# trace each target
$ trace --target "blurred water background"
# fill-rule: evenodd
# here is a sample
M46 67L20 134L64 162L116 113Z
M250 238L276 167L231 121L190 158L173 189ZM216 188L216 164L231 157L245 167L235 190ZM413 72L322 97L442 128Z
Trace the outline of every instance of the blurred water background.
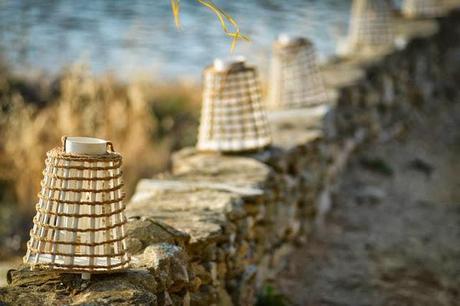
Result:
M87 63L95 74L111 72L125 80L140 72L153 75L160 79L182 78L197 79L204 66L210 63L214 57L229 55L230 41L223 33L215 16L208 10L192 0L181 0L183 29L178 32L173 22L169 0L40 0L0 0L0 53L16 72L44 71L51 74L59 72L63 66L82 61ZM338 37L346 33L350 10L351 0L215 0L217 4L237 20L243 32L251 37L251 43L239 43L236 52L243 54L260 65L263 73L267 65L272 42L281 32L308 37L316 44L319 56L323 60L334 54Z

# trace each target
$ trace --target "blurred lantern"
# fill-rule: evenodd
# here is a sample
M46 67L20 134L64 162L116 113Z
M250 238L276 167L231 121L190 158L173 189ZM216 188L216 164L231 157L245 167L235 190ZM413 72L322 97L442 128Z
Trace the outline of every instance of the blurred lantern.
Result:
M36 207L37 213L33 220L34 226L30 233L31 237L27 245L28 249L23 261L33 268L37 266L74 273L82 273L83 278L88 279L91 273L112 272L127 269L130 259L126 251L125 228L126 218L124 214L125 207L123 203L124 194L121 189L123 185L121 168L122 160L121 155L115 152L111 143L101 139L82 137L63 137L63 148L55 148L47 153L46 165L39 195L39 202Z
M351 18L350 22L349 33L346 43L346 53L359 52L365 50L373 50L390 46L394 44L393 15L391 1L387 0L354 0L352 6Z
M269 103L268 105L270 109L284 109L301 108L326 103L328 99L323 80L318 70L317 61L313 44L305 38L293 38L286 35L280 35L279 39L273 44L273 52L271 68L269 95Z
M404 16L412 18L415 17L434 17L439 15L442 13L442 9L441 2L443 1L437 0L404 0L402 7L402 12Z
M197 149L205 151L236 152L259 150L271 144L271 137L264 110L261 103L261 91L256 68L246 65L244 58L238 57L227 60L216 59L213 66L206 68L204 72L203 99Z

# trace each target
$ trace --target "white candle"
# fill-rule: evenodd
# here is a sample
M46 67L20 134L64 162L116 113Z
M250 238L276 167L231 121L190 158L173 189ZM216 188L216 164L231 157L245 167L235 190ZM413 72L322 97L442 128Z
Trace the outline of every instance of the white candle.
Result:
M216 58L214 61L214 69L221 72L228 70L230 67L236 64L243 64L246 62L246 58L243 56L233 56L235 57L223 58L225 59L220 58Z
M93 155L102 154L106 153L107 149L107 141L102 139L87 137L67 137L65 143L65 152L69 153L84 154Z
M282 44L283 45L288 45L292 43L295 39L293 37L286 33L283 33L278 36L278 42Z

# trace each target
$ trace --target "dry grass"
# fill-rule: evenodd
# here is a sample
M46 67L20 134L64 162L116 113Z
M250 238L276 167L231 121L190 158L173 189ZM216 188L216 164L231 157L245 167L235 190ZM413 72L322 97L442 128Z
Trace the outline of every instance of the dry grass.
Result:
M4 188L0 193L4 199L17 203L17 209L24 214L30 216L33 212L43 168L46 151L59 144L62 135L92 136L109 139L114 143L115 148L124 155L124 169L127 191L131 192L139 178L151 176L155 172L165 168L171 150L193 142L197 114L199 110L199 90L193 86L185 84L165 85L155 85L151 80L139 79L129 83L123 83L110 76L93 78L83 66L75 66L66 71L54 81L25 81L9 76L6 69L0 67L0 187Z

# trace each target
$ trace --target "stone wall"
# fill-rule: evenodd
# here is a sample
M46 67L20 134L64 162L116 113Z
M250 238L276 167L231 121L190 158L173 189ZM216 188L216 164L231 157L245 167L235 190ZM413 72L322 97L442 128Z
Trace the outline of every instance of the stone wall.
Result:
M90 282L83 282L78 275L60 274L56 272L31 271L25 266L8 273L9 286L0 289L0 302L26 305L59 304L188 305L251 305L255 303L257 292L265 282L276 277L288 254L299 244L308 244L309 235L321 222L332 205L331 199L338 175L344 168L350 155L363 144L386 140L404 132L418 112L438 108L438 101L455 101L460 79L460 9L436 20L398 21L399 48L347 59L335 59L322 68L332 101L329 105L307 110L274 113L270 115L273 126L275 145L266 151L240 155L223 155L197 152L191 147L174 154L171 171L152 179L141 180L127 208L129 248L133 256L132 269L125 273L106 275L94 275Z

